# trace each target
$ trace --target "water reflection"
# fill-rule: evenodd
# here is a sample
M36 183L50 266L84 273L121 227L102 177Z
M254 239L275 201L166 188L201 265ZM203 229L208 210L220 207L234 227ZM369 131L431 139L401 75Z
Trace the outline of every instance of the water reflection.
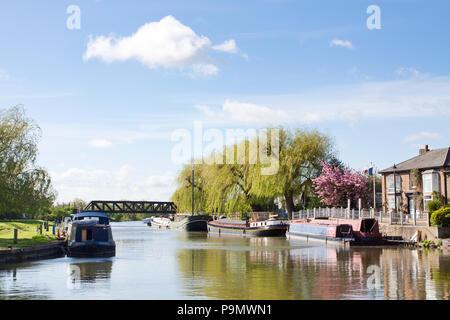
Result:
M204 233L175 232L168 230L154 230L139 222L113 224L113 232L117 247L117 255L113 258L89 259L63 258L0 266L0 299L229 299L449 299L450 285L450 255L436 250L416 250L390 247L382 248L345 248L300 242L283 238L249 238L208 236Z
M26 284L22 283L23 273L29 272L33 267L33 263L28 262L18 264L6 265L0 265L0 300L5 299L28 299L32 300L47 299L50 297L50 289L35 282L30 282Z
M184 286L186 293L192 296L200 295L220 299L449 299L449 257L437 251L428 252L401 248L347 248L328 246L310 246L306 243L299 242L295 243L279 238L262 238L232 239L213 239L208 249L180 249L177 253L178 264L181 275L185 280ZM374 285L370 286L371 275Z
M70 269L76 272L71 272L72 277L74 280L78 280L82 282L94 283L98 280L102 280L109 279L111 276L113 262L110 260L104 260L106 261L84 262L70 263Z

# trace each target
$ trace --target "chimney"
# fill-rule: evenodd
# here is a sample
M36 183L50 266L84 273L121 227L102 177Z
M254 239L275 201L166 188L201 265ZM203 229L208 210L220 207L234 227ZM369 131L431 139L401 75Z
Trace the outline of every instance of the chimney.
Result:
M429 146L427 145L426 144L424 149L419 149L419 155L422 155L428 152L429 150Z

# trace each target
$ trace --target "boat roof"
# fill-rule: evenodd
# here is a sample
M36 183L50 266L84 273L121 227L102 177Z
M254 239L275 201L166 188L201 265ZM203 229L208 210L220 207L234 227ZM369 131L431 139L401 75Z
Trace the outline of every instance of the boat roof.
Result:
M100 212L80 212L82 213L75 214L74 217L76 219L88 217L92 217L105 218L109 219L109 217L107 214Z

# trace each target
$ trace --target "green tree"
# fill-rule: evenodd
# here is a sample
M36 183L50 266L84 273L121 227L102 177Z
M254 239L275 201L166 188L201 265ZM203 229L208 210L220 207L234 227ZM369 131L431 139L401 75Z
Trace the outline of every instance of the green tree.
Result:
M331 159L331 138L317 131L297 130L293 133L287 129L279 128L279 150L274 149L275 145L262 143L257 138L245 140L235 144L227 146L219 153L206 158L204 162L195 165L194 189L195 193L195 212L220 213L246 213L250 211L271 211L276 209L275 198L282 197L290 214L294 207L294 198L300 198L306 204L308 197L314 196L311 181L320 171L320 160L326 160ZM177 188L172 197L180 212L191 212L192 198L192 174L190 165L185 165L177 177ZM261 159L256 162L253 153L256 149L259 157L264 154L268 157L279 151L279 170L273 175L264 175L262 169L267 168L267 164L262 163ZM271 134L277 133L267 129L268 141L272 141Z
M185 213L192 211L192 186L194 183L194 213L202 213L206 211L206 196L204 184L204 172L206 168L204 164L196 164L194 170L194 182L192 179L192 165L185 165L179 173L177 177L177 188L171 198L171 199L177 206L178 212Z
M279 196L284 198L285 206L290 219L294 210L294 198L299 197L306 197L311 191L312 179L318 176L321 167L320 160L328 161L332 154L332 142L330 137L315 130L305 130L297 129L294 133L282 127L279 130L279 167L278 172L272 175L262 175L259 170L254 170L253 183L251 193L257 196L270 196L275 197ZM268 150L268 154L273 151Z
M37 145L40 138L40 128L31 120L26 118L24 109L20 105L9 109L0 111L0 188L2 191L0 194L0 215L6 218L19 216L22 213L26 213L32 218L50 208L55 198L55 193L51 185L51 180L46 170L36 165L36 160L38 149Z

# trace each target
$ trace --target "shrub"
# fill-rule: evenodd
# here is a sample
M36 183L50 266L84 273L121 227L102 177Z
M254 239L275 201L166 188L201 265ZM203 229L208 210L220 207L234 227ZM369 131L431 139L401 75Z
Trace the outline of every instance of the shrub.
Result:
M433 241L431 240L425 240L422 242L422 246L425 248L428 248L433 246L435 245Z
M442 204L440 200L438 199L433 199L435 200L431 200L427 205L428 212L430 212L432 213L438 210L442 207Z
M433 212L430 219L431 223L433 226L450 227L450 207L443 207Z

